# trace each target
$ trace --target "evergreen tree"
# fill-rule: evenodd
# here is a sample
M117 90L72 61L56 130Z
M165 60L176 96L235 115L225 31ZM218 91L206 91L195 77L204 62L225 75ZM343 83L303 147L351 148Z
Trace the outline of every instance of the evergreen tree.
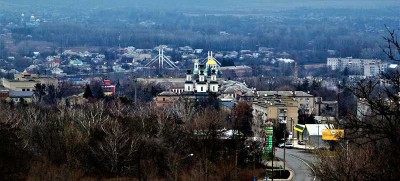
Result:
M104 90L103 90L102 86L98 85L96 85L96 98L101 99L105 98Z
M83 96L83 97L87 99L88 98L92 98L93 96L93 94L91 89L89 85L87 83L85 89Z
M42 100L44 95L45 97L46 93L46 91L45 93L46 88L45 84L42 84L38 83L35 85L35 89L33 90L33 94L35 99L37 103L40 103Z
M47 94L44 98L45 102L49 103L47 104L52 104L56 103L57 98L56 95L56 89L54 85L48 85L46 91L47 89Z

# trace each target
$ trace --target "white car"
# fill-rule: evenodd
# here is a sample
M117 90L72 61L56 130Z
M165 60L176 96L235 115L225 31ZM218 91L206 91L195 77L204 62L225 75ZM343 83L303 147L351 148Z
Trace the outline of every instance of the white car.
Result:
M285 147L289 149L292 148L293 148L293 144L288 142L285 144Z
M278 147L281 148L285 147L286 148L293 148L293 144L289 142L287 142L285 143L287 144L283 143L278 144Z

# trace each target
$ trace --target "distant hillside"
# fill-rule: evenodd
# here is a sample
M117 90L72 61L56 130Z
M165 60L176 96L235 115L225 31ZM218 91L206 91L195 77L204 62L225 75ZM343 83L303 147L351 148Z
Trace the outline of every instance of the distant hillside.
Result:
M93 8L102 8L106 9L111 8L130 8L163 9L168 9L185 12L188 11L217 11L221 12L228 11L239 11L243 12L250 11L270 11L285 10L302 7L309 8L339 8L372 9L376 9L394 6L400 7L400 1L396 0L387 0L383 1L369 0L301 0L297 1L289 0L211 0L170 0L168 1L162 0L84 0L0 0L0 4L2 8L10 7L9 8L25 7L29 6L33 7L37 6L48 7L63 7L84 9Z

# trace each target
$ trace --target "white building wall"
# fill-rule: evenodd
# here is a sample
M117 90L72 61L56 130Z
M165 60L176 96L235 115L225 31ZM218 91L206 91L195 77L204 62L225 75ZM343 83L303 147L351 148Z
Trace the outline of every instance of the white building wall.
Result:
M218 84L210 84L210 91L213 92L218 92Z
M207 86L207 84L196 84L196 91L199 92L207 92L208 91Z
M331 68L331 70L336 70L338 67L338 61L339 63L338 58L327 58L327 66Z
M185 84L185 91L189 92L192 91L193 91L193 85L191 84Z
M388 66L388 64L386 63L379 63L375 62L373 63L369 63L365 64L363 68L364 68L364 76L368 77L375 76L379 75L380 73L385 72Z
M362 73L365 69L365 67L364 66L372 63L377 64L381 64L383 65L385 63L381 63L381 60L373 59L355 59L351 57L346 57L348 58L327 58L327 66L330 67L331 70L337 70L335 69L343 70L346 68L350 69L348 70L356 71Z

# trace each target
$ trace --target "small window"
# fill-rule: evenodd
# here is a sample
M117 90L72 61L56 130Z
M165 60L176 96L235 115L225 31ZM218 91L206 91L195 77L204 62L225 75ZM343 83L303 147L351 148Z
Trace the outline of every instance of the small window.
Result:
M165 98L163 98L163 101L165 101Z
M30 91L30 89L27 89L27 91Z
M201 91L203 91L203 87L201 87Z
M22 91L25 91L25 89L22 89Z

